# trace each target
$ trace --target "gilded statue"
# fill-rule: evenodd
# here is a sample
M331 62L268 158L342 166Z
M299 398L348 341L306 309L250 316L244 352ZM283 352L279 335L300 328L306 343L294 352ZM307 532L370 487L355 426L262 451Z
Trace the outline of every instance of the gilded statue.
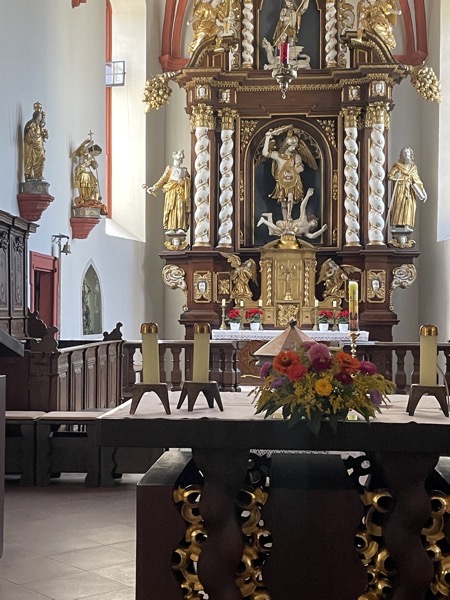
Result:
M300 175L304 170L304 161L312 169L317 170L317 163L306 143L295 134L290 124L265 133L265 139L262 151L263 156L272 160L272 174L276 183L275 187L270 196L280 203L284 222L292 221L292 208L295 203L301 203L304 198L304 186ZM277 150L274 137L287 132L285 137Z
M183 150L179 150L172 153L173 160L173 164L167 166L161 178L152 186L143 186L149 194L156 195L155 191L161 188L165 195L163 223L164 230L167 232L186 232L189 227L189 219L191 195L191 179L186 167L182 166L185 156Z
M107 215L107 207L102 202L102 198L100 194L98 175L98 164L96 159L102 152L102 148L93 142L92 134L77 148L74 154L78 161L74 174L73 187L79 189L79 194L74 201L74 206L78 208L96 208L100 209L100 214Z
M381 38L390 49L396 48L396 41L393 32L393 26L395 25L397 16L402 13L398 9L396 0L360 0L357 7L358 27L358 35L361 40L364 31L374 34Z
M232 254L221 253L221 255L225 257L233 269L231 273L232 288L230 298L236 302L247 299L252 299L252 293L249 286L249 282L257 283L257 266L254 260L250 258L242 262L239 256Z
M412 231L415 223L416 201L417 199L423 202L427 201L427 194L423 184L419 176L417 168L414 162L414 156L412 148L403 148L400 153L399 162L394 164L388 174L388 179L394 182L389 210L389 222L392 227L403 227L407 230Z
M187 24L192 24L194 33L192 41L189 46L189 54L191 57L200 44L207 39L215 39L219 47L221 42L221 37L230 33L235 26L236 22L236 13L235 0L195 0L193 10L193 15Z
M343 265L339 266L331 257L324 262L321 268L317 282L318 284L324 282L325 288L323 295L324 299L329 297L344 298L345 296L345 285L349 278L348 276L350 273L359 272L359 269L350 265Z
M280 12L279 19L276 26L273 37L273 43L276 48L281 42L287 42L290 44L296 44L301 25L301 20L309 5L309 0L300 0L299 6L292 0L284 0L284 5Z
M42 109L42 105L37 101L33 106L34 111L32 118L26 124L24 128L24 155L25 181L36 180L43 180L43 174L45 162L45 149L44 144L48 137L48 132L45 126L45 113Z

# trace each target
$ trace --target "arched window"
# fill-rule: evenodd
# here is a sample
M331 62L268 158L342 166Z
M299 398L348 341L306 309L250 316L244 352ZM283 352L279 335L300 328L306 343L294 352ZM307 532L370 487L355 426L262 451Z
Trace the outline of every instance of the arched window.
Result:
M81 293L82 295L82 313L83 335L101 334L103 330L102 323L102 297L100 283L97 273L92 263L87 269L83 280Z

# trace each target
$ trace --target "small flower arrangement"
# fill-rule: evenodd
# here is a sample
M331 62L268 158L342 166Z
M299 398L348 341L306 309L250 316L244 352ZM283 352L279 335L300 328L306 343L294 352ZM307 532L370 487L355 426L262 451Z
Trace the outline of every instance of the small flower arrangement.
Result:
M245 311L245 319L251 322L259 323L262 319L263 312L261 308L251 308Z
M387 395L394 392L395 385L378 373L376 365L368 361L361 361L342 351L331 353L329 347L323 344L303 344L297 351L283 351L274 358L273 363L266 362L261 369L261 376L264 380L263 384L255 390L256 414L265 413L266 418L281 408L283 418L293 425L301 419L306 419L307 425L316 436L319 432L323 418L327 417L333 429L336 429L338 421L344 419L350 410L356 411L367 421L378 413L383 402L387 400Z
M348 324L349 322L349 311L347 310L342 310L337 313L336 317L338 324Z
M234 308L229 311L227 315L227 320L232 323L240 323L242 319L241 314L239 309Z
M319 323L328 324L333 323L333 311L329 310L320 310L318 314L318 321Z

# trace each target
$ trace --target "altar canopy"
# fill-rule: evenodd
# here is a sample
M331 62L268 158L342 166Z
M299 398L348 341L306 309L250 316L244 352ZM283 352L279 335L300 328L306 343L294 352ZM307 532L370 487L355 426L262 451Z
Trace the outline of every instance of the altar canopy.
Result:
M429 67L412 68L397 60L396 19L401 11L395 1L344 3L339 0L315 0L268 2L253 0L241 2L198 0L189 19L194 33L187 62L177 61L180 68L149 80L144 94L148 108L158 107L169 99L171 78L185 90L192 135L190 216L188 227L166 231L163 279L172 288L181 288L186 294L185 310L179 318L191 338L193 323L203 321L219 327L221 320L220 303L224 300L228 308L241 302L247 307L262 305L264 326L283 328L294 318L302 328L312 328L316 308L348 309L348 281L358 282L360 328L369 331L372 339L391 341L393 326L398 323L394 302L396 290L411 286L417 277L414 261L417 256L412 228L406 223L389 221L399 207L388 207L389 164L398 158L389 156L388 131L395 116L392 89L408 77L423 96L434 101L439 98L439 83ZM411 195L414 204L420 197ZM400 205L404 198L397 194Z

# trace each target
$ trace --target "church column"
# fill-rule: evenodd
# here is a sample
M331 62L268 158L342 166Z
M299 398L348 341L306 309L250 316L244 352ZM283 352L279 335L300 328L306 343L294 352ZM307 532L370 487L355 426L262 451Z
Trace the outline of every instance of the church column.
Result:
M215 128L215 120L212 107L205 104L199 104L193 107L191 117L191 125L195 133L195 153L194 202L195 207L194 218L194 240L193 247L211 247L210 191L210 162L211 158L209 132Z
M233 214L233 200L234 194L233 181L234 175L233 171L234 163L234 141L235 123L238 113L235 109L225 108L218 113L221 118L221 135L220 164L219 168L221 176L219 185L220 187L220 193L219 200L220 210L219 214L218 247L223 248L232 248Z
M242 34L243 39L242 44L242 68L251 69L254 67L254 14L253 12L254 8L253 0L251 1L245 0L243 6L243 11Z
M337 46L338 42L337 37L337 20L336 16L337 12L336 5L336 0L326 2L326 13L325 18L326 22L325 27L326 32L325 35L325 40L326 64L327 68L333 67L337 65Z
M344 143L345 147L345 155L344 153L345 166L344 170L345 180L344 188L345 192L345 223L346 227L345 231L346 241L345 246L360 246L360 225L359 198L358 153L359 149L357 141L358 133L357 124L361 114L361 108L343 108L342 115L344 119L345 137Z
M385 220L384 216L385 210L385 164L386 160L385 149L385 130L389 128L390 118L389 110L384 102L369 104L366 114L366 127L371 127L370 142L370 165L369 194L368 235L368 245L385 245Z

